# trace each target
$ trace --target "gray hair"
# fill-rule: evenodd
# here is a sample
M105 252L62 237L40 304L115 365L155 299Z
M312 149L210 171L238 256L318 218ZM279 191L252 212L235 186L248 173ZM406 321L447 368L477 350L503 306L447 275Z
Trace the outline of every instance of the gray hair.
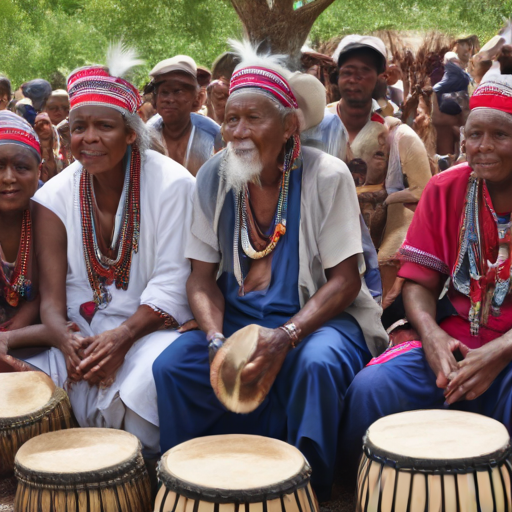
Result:
M153 140L153 136L150 130L142 120L137 113L130 113L126 112L123 116L126 125L128 129L133 131L136 135L136 142L140 152L142 156L146 150L151 149Z

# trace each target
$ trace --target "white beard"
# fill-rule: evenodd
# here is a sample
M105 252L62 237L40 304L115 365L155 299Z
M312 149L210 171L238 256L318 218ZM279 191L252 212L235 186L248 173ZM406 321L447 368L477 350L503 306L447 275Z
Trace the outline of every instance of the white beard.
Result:
M234 144L229 142L224 152L224 157L220 167L220 173L222 178L226 180L227 188L233 190L236 195L249 183L260 184L260 174L263 168L259 153L253 142L248 139L242 142Z

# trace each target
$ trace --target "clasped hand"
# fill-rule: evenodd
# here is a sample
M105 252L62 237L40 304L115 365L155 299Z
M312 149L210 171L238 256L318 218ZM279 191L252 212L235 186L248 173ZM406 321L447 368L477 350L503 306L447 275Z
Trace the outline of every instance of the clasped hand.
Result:
M492 384L496 378L511 360L504 355L504 343L501 337L477 349L470 349L461 343L460 346L460 351L463 357L462 361L458 362L457 369L448 375L449 383L445 390L446 403L452 404L460 400L474 400L483 394Z
M80 335L77 325L72 323L68 327L66 341L59 347L65 356L69 380L74 382L85 380L91 385L99 385L103 387L108 387L113 383L115 376L132 344L131 334L128 328L123 325L94 336L84 337Z
M505 342L503 338L499 338L477 349L470 349L460 341L453 338L440 328L423 346L429 364L436 376L436 385L445 390L445 398L449 405L461 400L473 400L480 396L488 389L499 374L510 362L510 358L504 356ZM463 359L457 363L454 354L457 349Z

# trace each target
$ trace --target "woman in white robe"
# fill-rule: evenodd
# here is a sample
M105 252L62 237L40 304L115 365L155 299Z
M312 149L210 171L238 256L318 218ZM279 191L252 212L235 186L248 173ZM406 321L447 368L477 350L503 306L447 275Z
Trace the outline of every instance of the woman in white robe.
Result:
M123 79L111 76L108 69L96 66L75 71L69 78L71 146L76 162L41 188L35 196L36 225L35 244L40 259L41 319L56 339L51 349L28 360L33 364L47 371L58 385L66 386L76 418L81 426L121 428L134 433L142 441L145 457L153 457L159 453L158 419L155 386L151 370L153 360L191 324L192 315L188 305L185 286L191 266L184 256L184 245L191 212L195 179L181 166L165 156L148 149L149 136L135 113L140 104L139 92Z

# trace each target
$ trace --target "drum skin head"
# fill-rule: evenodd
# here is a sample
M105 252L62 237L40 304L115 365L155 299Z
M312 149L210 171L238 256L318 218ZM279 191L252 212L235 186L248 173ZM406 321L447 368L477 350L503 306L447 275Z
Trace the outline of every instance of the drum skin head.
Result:
M249 384L241 384L241 374L247 363L256 350L260 326L251 324L234 333L218 351L212 363L210 371L210 379L212 387L219 401L229 410L236 413L249 413L256 409L264 400L268 391L261 389L257 381Z
M29 440L18 450L16 457L16 465L20 465L32 471L43 473L74 474L96 471L121 464L133 458L139 450L139 440L133 435L125 431L101 428L76 428L42 434Z
M233 491L240 490L261 489L292 478L301 473L307 463L300 451L284 442L275 439L258 436L237 434L201 437L181 444L166 452L162 458L161 469L179 481L206 488Z
M49 376L42 372L36 371L22 372L0 373L0 416L3 418L13 418L28 415L35 412L45 406L50 399L55 389L55 385Z
M369 441L378 452L382 451L388 454L395 454L399 457L406 457L424 460L441 460L445 461L476 458L490 454L506 448L509 442L509 435L504 425L493 419L477 414L452 410L421 410L390 415L382 418L371 425L366 434L365 441Z

